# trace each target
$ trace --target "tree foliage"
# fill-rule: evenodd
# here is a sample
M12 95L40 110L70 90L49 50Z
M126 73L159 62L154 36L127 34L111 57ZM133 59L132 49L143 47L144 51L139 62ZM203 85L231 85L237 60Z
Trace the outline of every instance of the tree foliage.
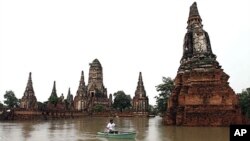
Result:
M118 109L122 112L124 109L132 107L131 106L131 99L130 95L127 95L123 92L125 91L117 91L117 92L113 94L115 98L114 100L113 107L116 109Z
M0 100L0 109L4 108L4 106L2 102Z
M162 79L163 83L156 86L156 89L158 93L159 91L159 95L155 97L156 99L156 105L157 103L156 107L159 113L164 113L167 109L167 101L169 97L172 92L174 87L174 83L172 79L169 76L168 78L164 77Z
M250 88L246 88L248 89L244 90L240 93L239 94L239 101L241 109L244 115L245 114L249 119L250 117Z
M46 108L47 103L45 102L43 103L38 101L37 103L38 105L38 109L39 111L43 111L46 110L47 106Z
M59 98L57 96L53 95L51 95L48 100L48 102L55 105L56 106L59 100Z
M101 112L105 109L103 105L98 104L94 106L93 109L95 112Z
M6 91L5 95L4 93L4 98L7 100L4 100L4 102L7 106L7 107L11 108L18 107L19 103L19 102L15 95L13 91L9 90L11 91Z
M157 115L157 109L155 104L155 106L151 105L149 105L149 114L152 115Z

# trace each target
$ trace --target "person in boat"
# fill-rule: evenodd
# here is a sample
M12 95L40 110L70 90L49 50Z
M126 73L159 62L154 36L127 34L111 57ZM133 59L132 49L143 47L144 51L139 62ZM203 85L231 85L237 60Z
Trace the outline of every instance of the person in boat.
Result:
M114 127L115 129L115 122L114 124L113 119L110 119L110 121L107 125L106 127L109 133L117 133L117 131L115 131Z

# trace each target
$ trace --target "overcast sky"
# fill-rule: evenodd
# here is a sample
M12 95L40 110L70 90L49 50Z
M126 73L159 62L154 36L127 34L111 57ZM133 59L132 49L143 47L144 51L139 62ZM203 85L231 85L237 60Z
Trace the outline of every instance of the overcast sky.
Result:
M139 73L141 70L145 88L148 96L150 104L155 104L155 97L158 93L156 91L155 86L161 83L163 76L175 78L180 62L183 53L182 48L184 36L186 32L187 22L190 7L194 1L190 0L94 0L4 0L0 0L0 58L0 102L4 100L3 96L6 90L13 90L18 99L22 97L28 80L28 73L32 72L33 85L37 99L42 102L47 100L51 93L54 79L56 82L57 94L61 95L62 92L66 96L69 86L74 97L79 84L82 69L85 75L85 82L87 85L88 79L89 65L95 58L99 59L103 69L104 84L110 94L122 90L133 97L136 89ZM237 93L250 86L250 14L250 0L197 0L198 9L203 22L204 28L208 33L210 37L213 52L217 55L217 59L224 70L230 77L229 81L231 86Z

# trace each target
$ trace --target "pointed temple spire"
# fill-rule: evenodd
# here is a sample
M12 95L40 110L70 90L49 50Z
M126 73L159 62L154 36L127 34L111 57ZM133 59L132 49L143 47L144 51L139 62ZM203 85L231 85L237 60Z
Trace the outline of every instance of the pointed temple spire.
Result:
M72 96L71 92L69 87L68 92L67 99L66 99L69 105L68 104L68 108L71 108L69 109L73 108L74 101L73 100L73 94Z
M32 73L30 71L29 76L29 81L32 81L32 76L31 78Z
M202 20L200 16L198 11L197 4L195 1L190 7L190 10L188 19L187 23L188 23L187 29L189 30L193 30L194 27L198 27L198 26L202 28L203 27L202 22Z
M71 92L69 87L68 92L67 99L71 96Z
M20 106L21 108L30 109L35 109L37 105L37 103L35 102L37 102L33 87L32 78L31 76L32 74L30 71L27 84L23 97L22 97Z
M53 86L53 87L51 95L52 96L59 97L57 96L56 87L56 81L54 81Z
M163 122L168 125L189 126L228 126L233 123L238 124L242 123L239 104L238 101L238 97L230 86L228 81L229 77L223 70L216 60L216 56L213 54L208 34L203 28L197 6L195 1L190 8L187 31L184 38L183 51L183 55L180 62L180 66L178 70L177 75L174 80L174 87L172 92L167 101L167 110L163 119Z
M78 88L76 94L74 98L74 107L78 110L83 110L83 99L87 99L87 88L85 84L84 77L84 71L81 71L81 76ZM70 90L69 88L69 92L70 94Z
M138 83L139 85L143 85L142 77L142 73L140 72L139 71L139 76Z
M32 76L31 78L32 73L30 71L29 76L26 88L24 94L25 95L27 96L34 95L33 85L32 80Z
M182 73L185 71L190 71L191 68L195 68L199 69L206 68L220 68L219 64L216 60L216 56L212 51L211 45L208 33L203 29L202 21L198 11L197 4L195 1L191 6L190 8L189 17L187 23L188 24L187 28L187 32L184 38L183 51L183 55L180 62L181 62L181 66L179 68L179 72Z
M84 71L82 71L81 74L80 83L79 84L79 88L83 86L85 86L84 75Z
M84 77L84 71L81 71L81 76L78 88L76 96L81 96L79 97L86 96L87 91L86 93L86 87Z
M144 88L142 77L142 73L140 72L139 71L139 76L137 86L137 88L135 92L135 96L138 97L145 97L146 96L146 92Z
M200 20L201 21L203 20L201 18L198 11L197 4L195 1L190 7L190 9L188 21L189 21L195 18Z
M52 92L56 92L56 81L54 81L53 86Z
M142 77L142 73L140 71L139 76L137 86L135 93L135 96L133 97L132 104L132 108L135 115L146 116L148 115L148 106L149 104L147 95L146 97L146 92L144 88Z
M71 94L70 87L68 90L67 101L71 103L73 102L73 95Z

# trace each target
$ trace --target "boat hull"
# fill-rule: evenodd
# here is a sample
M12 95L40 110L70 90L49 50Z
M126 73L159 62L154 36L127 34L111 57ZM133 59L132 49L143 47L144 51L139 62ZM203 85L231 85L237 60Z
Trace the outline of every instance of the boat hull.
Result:
M135 138L136 134L135 132L118 132L117 134L115 133L99 132L97 132L97 135L102 137L113 138L123 138L121 139L128 138L126 139L131 138Z

